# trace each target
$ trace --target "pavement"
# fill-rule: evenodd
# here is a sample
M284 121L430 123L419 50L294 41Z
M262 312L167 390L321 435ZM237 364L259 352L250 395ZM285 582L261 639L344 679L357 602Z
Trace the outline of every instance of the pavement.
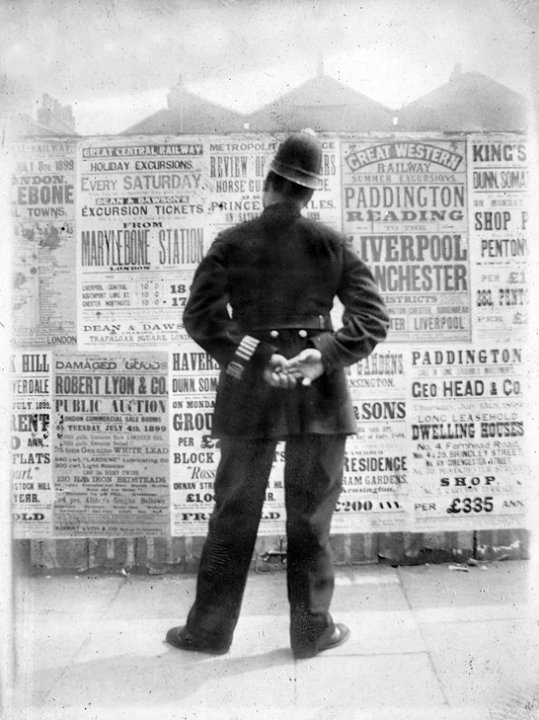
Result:
M285 571L277 570L250 574L241 615L230 653L219 657L179 651L163 643L167 628L182 623L194 597L195 575L85 575L17 578L15 582L16 683L3 720L269 720L430 720L519 718L525 720L539 719L539 610L529 561L505 561L466 566L446 565L399 567L376 565L338 567L332 610L335 620L348 624L353 634L346 644L307 660L294 660L288 645L288 612Z

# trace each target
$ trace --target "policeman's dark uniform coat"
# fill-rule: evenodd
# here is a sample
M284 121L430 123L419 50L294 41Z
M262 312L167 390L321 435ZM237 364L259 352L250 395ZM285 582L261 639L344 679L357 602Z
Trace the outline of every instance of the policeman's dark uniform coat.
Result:
M184 316L184 325L189 335L225 368L220 377L213 422L214 436L279 437L300 434L351 434L357 431L343 368L366 357L386 334L387 316L370 271L349 248L344 237L330 228L305 218L293 204L280 203L266 208L261 217L221 233L198 268ZM275 351L290 359L308 346L321 350L326 372L308 388L301 386L284 392L261 381L262 370ZM343 327L332 333L330 315L335 296L339 298L345 309Z
M215 506L201 560L197 584L197 595L184 631L199 647L224 652L231 642L254 549L268 479L277 442L285 439L285 494L287 542L287 575L292 649L297 657L315 655L318 642L335 628L328 609L333 591L333 572L329 542L330 522L342 485L345 437L357 431L344 368L368 356L386 335L389 319L370 271L349 247L346 237L326 226L304 218L296 204L284 202L267 206L260 217L220 233L196 271L184 316L184 324L189 335L221 365L213 422L213 435L221 439L221 459L215 481ZM290 359L308 347L320 350L326 371L310 385L284 389L270 386L261 376L274 352ZM342 327L332 330L330 313L336 296L344 307Z

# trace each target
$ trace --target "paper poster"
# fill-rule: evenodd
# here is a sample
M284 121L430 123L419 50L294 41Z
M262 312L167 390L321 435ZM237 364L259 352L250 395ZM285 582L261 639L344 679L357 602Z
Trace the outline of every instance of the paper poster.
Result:
M414 478L414 529L419 532L502 527L525 527L530 470L526 454L527 438L533 431L526 418L524 399L526 353L522 346L517 343L510 346L490 346L484 345L443 347L434 345L411 350L408 378L411 395L409 423L407 429L411 470Z
M77 251L79 347L108 349L129 348L165 348L184 340L182 314L193 272L205 253L207 228L205 210L207 163L201 138L159 136L155 138L102 138L82 141L79 150Z
M10 428L11 460L10 475L12 495L13 530L15 538L46 538L52 535L52 518L53 484L51 428L52 422L51 393L52 386L51 355L47 352L14 352L11 356L11 417Z
M11 298L12 344L51 348L58 345L76 345L75 232L75 206L76 196L75 179L76 145L72 139L66 140L41 139L17 142L10 145L10 154L13 160L13 172L11 190L11 232L12 276Z
M470 250L473 282L474 336L477 340L490 339L505 342L523 341L528 337L529 291L528 286L530 253L528 245L529 223L529 151L526 139L521 136L480 134L469 137Z
M53 536L58 537L132 537L167 535L169 531L170 503L169 464L168 368L166 353L71 353L57 354L54 359L53 378L54 505L53 512Z
M392 341L467 340L471 339L469 260L466 202L466 145L462 139L403 139L341 139L341 156L343 219L343 231L351 237L354 248L372 271L390 313Z
M368 358L353 365L348 370L348 379L358 430L357 435L347 439L344 467L344 483L332 524L333 532L380 532L401 531L406 528L409 516L408 508L410 489L409 465L406 440L407 406L403 354L399 347L382 344Z

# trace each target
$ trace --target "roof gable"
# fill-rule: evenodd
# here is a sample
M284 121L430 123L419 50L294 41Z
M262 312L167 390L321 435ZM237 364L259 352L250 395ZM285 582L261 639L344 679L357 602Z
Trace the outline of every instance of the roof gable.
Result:
M504 85L480 73L475 72L461 73L456 71L447 83L403 107L398 113L399 119L398 128L404 130L473 131L525 131L528 123L528 105L525 97Z
M168 94L168 109L160 110L119 134L215 134L244 131L246 119L244 115L235 111L208 100L189 91L181 83Z
M325 75L321 75L310 79L265 106L260 110L278 104L293 106L315 106L319 105L328 106L359 105L363 104L376 106L388 110L382 105L342 83Z
M393 111L338 81L324 75L319 75L262 107L249 116L249 126L252 131L267 131L298 130L307 126L316 131L348 131L352 132L363 131L388 130L392 125Z

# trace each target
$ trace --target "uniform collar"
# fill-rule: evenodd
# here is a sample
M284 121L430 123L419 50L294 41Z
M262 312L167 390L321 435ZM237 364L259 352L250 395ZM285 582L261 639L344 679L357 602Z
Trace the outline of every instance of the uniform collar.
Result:
M301 211L296 204L284 201L283 202L275 203L263 209L263 215L267 217L298 217L301 215Z

